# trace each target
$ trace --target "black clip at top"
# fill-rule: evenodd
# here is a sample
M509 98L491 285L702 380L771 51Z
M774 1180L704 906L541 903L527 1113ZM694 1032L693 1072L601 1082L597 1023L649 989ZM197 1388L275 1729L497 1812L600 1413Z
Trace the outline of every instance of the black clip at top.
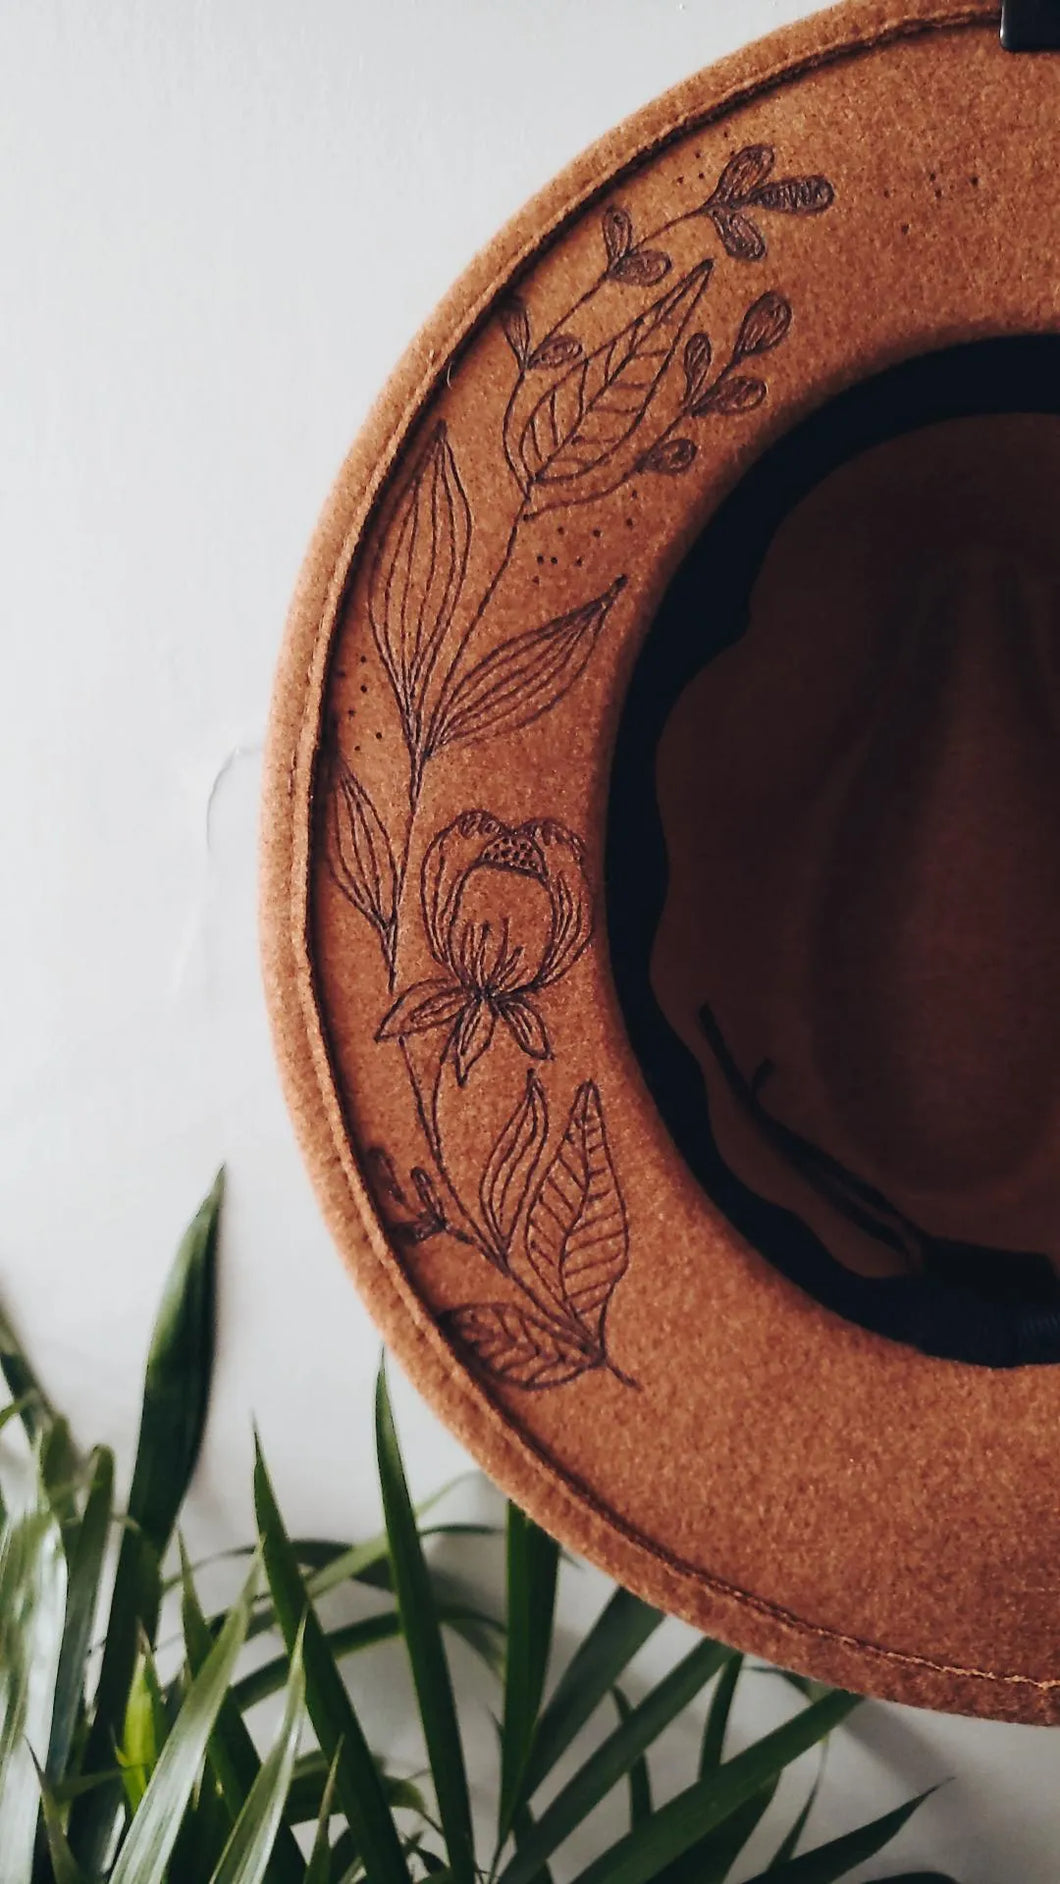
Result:
M1003 0L1001 36L1004 49L1015 53L1028 52L1060 51L1060 0Z

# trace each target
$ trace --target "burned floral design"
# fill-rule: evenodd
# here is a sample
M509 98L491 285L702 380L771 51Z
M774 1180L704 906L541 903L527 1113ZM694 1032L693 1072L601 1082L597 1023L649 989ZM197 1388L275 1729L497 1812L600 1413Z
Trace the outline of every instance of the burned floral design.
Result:
M499 1021L527 1056L537 1060L552 1059L552 1047L537 997L565 975L589 942L592 925L591 903L579 838L555 821L530 821L513 829L486 811L467 811L435 837L424 858L421 881L424 927L431 954L447 974L414 983L395 1001L377 1030L381 1042L444 1029L460 1086L490 1045ZM527 882L537 887L542 907L535 912L529 898L514 893Z
M416 898L409 881L427 772L444 754L527 730L575 692L629 584L624 571L547 619L529 617L513 635L489 638L493 607L527 527L543 516L603 502L636 478L686 476L697 462L703 425L738 422L769 398L765 359L789 340L794 310L776 286L756 295L723 343L708 331L706 311L717 266L760 263L768 257L767 218L818 216L831 207L835 191L822 175L776 175L776 152L765 144L746 147L728 159L711 194L651 229L638 229L629 205L612 201L601 211L598 269L561 314L542 330L527 299L512 294L497 313L514 368L499 426L498 448L511 480L502 547L486 569L457 445L444 418L436 420L385 503L367 576L367 625L395 707L408 767L403 806L374 794L334 745L321 781L329 871L339 891L378 938L389 995L375 1038L400 1051L429 1157L403 1182L387 1150L369 1152L369 1177L394 1243L408 1253L443 1238L478 1253L504 1282L504 1295L451 1309L442 1320L453 1341L491 1379L531 1391L556 1386L603 1368L623 1380L608 1351L606 1317L629 1258L628 1224L599 1091L591 1079L578 1085L554 1145L542 1070L557 1060L547 996L584 955L592 934L592 905L580 838L549 817L511 823L485 810L467 810L433 835L424 852ZM462 1092L499 1038L514 1042L529 1063L526 1087L472 1185L456 1173L443 1135L441 1093L447 1078ZM437 972L401 986L400 962L412 912ZM722 248L677 270L670 237L681 226L709 231Z

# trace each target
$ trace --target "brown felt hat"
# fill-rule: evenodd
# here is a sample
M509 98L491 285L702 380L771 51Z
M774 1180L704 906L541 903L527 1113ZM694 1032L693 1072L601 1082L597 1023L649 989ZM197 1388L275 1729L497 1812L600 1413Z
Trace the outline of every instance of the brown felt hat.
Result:
M464 277L401 364L344 467L307 560L285 642L272 719L265 812L264 938L269 1001L289 1099L325 1211L362 1293L409 1373L485 1468L544 1525L647 1598L746 1650L841 1686L940 1708L1035 1722L1060 1720L1060 650L1060 58L1003 51L989 0L870 0L818 16L689 81L600 143L518 217Z

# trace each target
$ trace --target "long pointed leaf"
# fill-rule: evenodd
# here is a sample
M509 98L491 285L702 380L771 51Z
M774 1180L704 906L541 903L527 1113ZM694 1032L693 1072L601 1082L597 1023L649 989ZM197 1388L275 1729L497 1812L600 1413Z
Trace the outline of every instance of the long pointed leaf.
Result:
M609 1695L633 1657L663 1621L662 1615L625 1590L617 1589L578 1648L539 1719L524 1779L523 1794L528 1800L596 1710Z
M338 1753L336 1754L327 1776L320 1804L313 1844L302 1884L331 1884L331 1857L329 1839L329 1824L336 1781Z
M401 1633L400 1620L396 1611L389 1611L326 1632L326 1640L331 1653L336 1662L362 1650L396 1638ZM233 1684L230 1699L242 1714L284 1687L289 1662L285 1655L268 1660Z
M155 1325L146 1366L138 1444L128 1508L129 1526L123 1531L92 1723L83 1766L89 1773L109 1766L121 1726L136 1660L138 1634L141 1627L152 1644L156 1637L160 1594L159 1568L196 1463L204 1429L213 1361L217 1246L223 1179L220 1173L184 1236L170 1272ZM84 1869L101 1870L120 1805L120 1787L100 1787L78 1801L70 1823L71 1844Z
M385 1367L380 1365L376 1391L376 1437L378 1468L396 1597L417 1698L451 1871L456 1884L475 1884L475 1863L468 1788L451 1679L432 1587L409 1494L386 1384Z
M704 1639L667 1675L588 1759L538 1818L534 1832L501 1873L501 1884L530 1884L538 1869L627 1772L635 1761L726 1662L732 1651L712 1641Z
M726 1732L737 1688L744 1665L743 1654L735 1654L722 1671L710 1704L704 1730L699 1765L699 1776L704 1777L722 1763Z
M28 1439L35 1444L45 1434L55 1418L55 1410L34 1371L6 1315L0 1309L0 1368L13 1400L16 1404Z
M630 1823L631 1829L649 1818L652 1811L652 1796L650 1772L645 1754L641 1755L630 1767L628 1777L630 1808ZM628 1722L633 1712L633 1708L622 1690L616 1687L613 1694L620 1721Z
M229 1827L237 1820L260 1777L261 1767L255 1743L245 1725L231 1687L220 1704L207 1746L207 1758L226 1805ZM194 1677L207 1660L213 1641L198 1600L193 1575L181 1542L182 1600L182 1620L189 1669ZM268 1872L271 1884L301 1884L303 1865L297 1843L286 1825L277 1832ZM285 1657L283 1665L289 1676L290 1664Z
M266 1876L274 1843L283 1826L283 1817L300 1736L305 1696L303 1638L300 1632L292 1651L282 1719L274 1744L262 1764L213 1877L212 1884L261 1884Z
M34 1760L43 1760L49 1739L55 1678L60 1656L66 1595L66 1566L59 1525L42 1488L38 1487L38 1503L5 1524L0 1537L0 1798L3 1815L3 1884L29 1884L41 1793Z
M514 1504L509 1502L507 1524L507 1645L501 1751L501 1792L498 1825L498 1847L503 1845L511 1829L516 1808L523 1803L523 1782L546 1681L551 1648L559 1554L558 1545Z
M156 1765L138 1812L133 1819L110 1877L110 1884L164 1884L167 1866L180 1829L182 1816L199 1774L216 1716L223 1702L239 1654L245 1641L259 1568L258 1559L217 1640L192 1683Z
M303 1620L307 1707L322 1752L337 1765L336 1794L363 1858L369 1884L409 1884L409 1876L393 1820L368 1745L309 1598L278 1509L259 1443L257 1441L254 1480L256 1516L264 1547L266 1570L284 1641L292 1648Z
M733 1866L772 1803L779 1783L779 1775L744 1803L680 1857L667 1866L657 1875L656 1884L724 1884Z
M851 1833L844 1835L789 1861L779 1868L771 1867L752 1880L752 1884L834 1884L857 1866L869 1860L892 1841L935 1789L931 1788L907 1803Z
M66 1838L61 1808L43 1770L37 1765L36 1770L40 1789L42 1813L52 1873L49 1884L93 1884L73 1856Z
M767 1870L774 1873L795 1856L817 1799L824 1773L825 1761L823 1756L813 1786L799 1813L782 1840Z
M768 1784L777 1773L818 1742L858 1705L858 1697L836 1692L814 1704L703 1779L699 1779L657 1811L651 1821L637 1828L601 1855L580 1874L575 1884L646 1884Z
M91 1476L84 1511L75 1535L68 1545L69 1572L65 1624L57 1680L46 1772L53 1785L64 1776L82 1711L85 1676L113 1510L114 1457L109 1448L99 1447L91 1454Z

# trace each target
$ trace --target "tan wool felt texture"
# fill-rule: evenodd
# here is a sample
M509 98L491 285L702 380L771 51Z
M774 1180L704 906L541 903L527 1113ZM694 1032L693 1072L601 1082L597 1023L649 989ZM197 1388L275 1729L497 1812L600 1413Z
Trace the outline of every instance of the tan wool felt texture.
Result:
M655 1110L626 1038L611 978L603 912L603 845L612 743L633 664L670 577L719 504L768 446L835 394L894 363L967 339L1055 331L1060 323L1060 173L1053 159L1060 59L1003 54L995 4L859 0L780 33L684 83L596 145L532 203L468 270L399 365L338 477L295 594L274 694L263 815L263 948L268 1001L288 1102L331 1231L388 1343L432 1405L493 1478L548 1530L645 1598L744 1650L838 1686L938 1709L1040 1723L1060 1721L1060 1369L997 1371L935 1360L842 1322L786 1280L736 1234L688 1173Z

